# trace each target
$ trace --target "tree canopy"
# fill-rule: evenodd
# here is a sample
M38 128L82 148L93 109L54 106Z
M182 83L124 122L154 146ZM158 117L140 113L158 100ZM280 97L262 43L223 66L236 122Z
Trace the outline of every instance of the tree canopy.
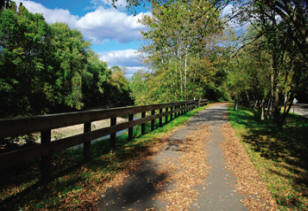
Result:
M132 103L129 96L128 81L116 79L124 76L119 73L115 77L112 69L109 69L106 63L99 60L99 56L89 49L90 43L85 41L82 35L79 31L70 29L68 25L63 23L47 24L42 15L29 13L26 8L21 4L18 8L14 2L10 2L8 9L2 9L0 13L0 102L1 100L0 111L1 117L18 116L77 110L102 106L123 105L127 105ZM109 93L104 91L109 89Z

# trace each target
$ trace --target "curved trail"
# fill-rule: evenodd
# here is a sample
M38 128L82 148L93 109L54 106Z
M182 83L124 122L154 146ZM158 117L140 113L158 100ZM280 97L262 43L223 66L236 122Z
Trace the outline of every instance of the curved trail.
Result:
M189 210L247 210L240 201L241 195L237 193L233 185L236 180L235 176L225 167L225 162L223 153L219 145L223 140L222 133L220 128L222 123L226 121L225 117L227 112L227 104L216 104L196 115L183 127L178 130L168 138L166 146L150 160L145 161L138 166L137 169L126 178L125 182L121 187L109 188L100 201L98 209L103 210L166 210L167 203L160 200L155 196L164 191L174 189L174 184L166 183L158 190L156 185L168 178L168 173L163 173L159 171L161 161L172 159L176 159L184 153L179 150L179 145L185 141L188 134L199 129L201 125L208 124L212 134L205 140L207 155L203 161L210 167L208 176L205 180L203 185L198 185L194 187L199 193L198 199L190 204Z

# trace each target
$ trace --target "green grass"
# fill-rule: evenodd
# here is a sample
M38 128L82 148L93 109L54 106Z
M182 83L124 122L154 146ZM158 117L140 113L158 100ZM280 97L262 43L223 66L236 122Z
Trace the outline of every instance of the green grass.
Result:
M147 134L141 136L141 126L134 127L134 140L127 141L128 134L126 133L117 138L116 149L110 149L109 144L109 139L99 141L91 145L91 161L83 164L83 154L82 149L69 149L53 155L53 175L58 175L45 187L38 185L39 177L39 171L38 164L32 164L27 168L17 168L7 174L13 174L13 177L5 177L1 179L0 198L1 201L0 208L7 210L30 210L43 208L54 209L71 209L83 207L89 197L93 194L97 194L101 188L119 172L127 166L127 162L132 162L142 156L146 155L150 144L160 140L159 138L164 134L187 122L190 118L200 111L206 108L206 106L189 111L185 114L178 117L162 127L158 127L159 121L155 122L155 130L150 132L150 123L146 124L146 130Z
M229 106L229 118L231 123L237 134L240 138L250 158L257 170L260 176L267 186L273 197L276 201L280 210L308 210L308 120L300 116L291 114L287 118L286 123L281 130L276 125L269 121L260 121L255 117L255 113L251 110L240 107L236 112Z

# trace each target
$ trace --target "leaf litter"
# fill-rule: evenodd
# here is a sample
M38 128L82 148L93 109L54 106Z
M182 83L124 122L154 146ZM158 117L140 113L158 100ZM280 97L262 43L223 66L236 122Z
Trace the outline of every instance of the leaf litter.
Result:
M266 186L262 181L259 176L255 168L251 162L244 148L235 133L230 123L224 123L221 127L224 139L225 139L221 146L223 150L226 162L226 167L232 171L237 178L235 186L236 190L242 193L243 197L242 204L250 210L277 210L277 205L275 201L272 197Z
M168 176L154 185L154 187L157 192L152 198L152 200L161 200L167 204L163 210L188 210L192 202L196 201L199 194L196 188L196 185L205 183L209 168L206 164L206 142L210 132L208 125L203 125L196 130L190 133L184 141L177 142L178 144L178 148L177 152L180 156L170 157L157 161L158 167L155 173L158 175L164 174ZM142 162L149 159L154 160L154 156L165 148L168 143L168 139L167 138L170 134L170 133L150 147L152 154L149 156L140 156L144 158L138 160L135 165L129 167L130 170L122 175L117 176L117 179L115 178L108 184L104 190L105 193L108 187L121 187L125 182L125 178L129 177L129 172L136 170L135 168ZM145 210L156 210L153 206Z
M209 136L210 131L207 124L201 126L196 130L190 133L185 140L186 141L179 142L179 150L182 154L174 160L169 160L166 162L161 164L161 171L163 172L167 170L169 175L162 183L157 184L157 188L164 190L160 192L152 199L158 199L168 203L165 210L188 210L192 202L196 201L199 194L196 188L196 185L203 184L208 174L209 168L206 163L206 141ZM161 187L167 184L172 184L172 188L164 189Z

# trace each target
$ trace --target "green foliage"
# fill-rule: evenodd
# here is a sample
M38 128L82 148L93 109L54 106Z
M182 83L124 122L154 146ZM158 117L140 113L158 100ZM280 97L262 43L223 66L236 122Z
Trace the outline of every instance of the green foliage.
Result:
M1 115L7 113L24 115L32 112L36 113L39 109L36 102L44 97L42 92L43 82L39 79L44 76L45 60L48 50L51 37L50 29L41 15L29 13L25 8L21 6L18 12L14 9L3 10L0 14L0 42L1 50L0 75L1 81L0 94L1 106ZM43 100L41 104L46 104Z
M294 98L298 95L304 93L307 86L307 70L308 66L307 59L307 41L303 40L304 33L302 27L307 25L307 18L305 18L304 11L307 7L306 3L294 1L272 1L254 0L252 1L236 1L239 3L237 16L245 20L251 19L251 28L244 38L245 42L237 54L237 57L230 62L230 68L232 72L229 78L229 86L232 91L233 98L237 101L243 102L247 105L252 105L260 110L261 119L273 119L279 126L283 125L291 107ZM283 108L281 114L281 106Z
M134 74L130 80L129 86L132 91L132 97L136 105L145 105L149 101L147 98L147 90L149 90L149 88L145 88L145 86L149 83L146 83L146 74L141 71L143 70L139 70Z
M82 90L84 102L86 106L86 108L91 108L95 107L104 106L106 105L105 101L105 97L111 94L107 93L105 89L106 83L107 85L109 78L110 80L111 71L112 70L108 69L107 64L99 60L98 55L96 55L93 51L89 50L86 65L86 71L84 71L82 77L83 77Z
M24 6L20 5L18 11L15 2L10 2L9 8L0 10L0 101L2 102L0 106L0 117L20 116L77 110L102 106L121 105L130 104L128 83L123 75L119 76L113 76L105 63L99 60L98 56L93 53L89 48L90 44L84 40L80 32L76 30L71 30L67 24L59 23L48 25L45 21L42 15L29 13ZM110 90L105 93L105 89Z
M110 97L106 100L108 101L114 105L118 106L131 105L133 104L130 94L131 91L129 86L129 82L124 75L124 71L119 68L120 67L115 66L111 68L112 73L111 74L110 80L109 80L106 88L108 92Z
M219 5L211 1L167 1L163 3L157 2L152 3L153 17L145 16L141 22L147 26L149 30L142 32L144 39L150 42L142 48L147 54L146 61L153 70L151 74L146 74L136 73L132 80L133 94L136 103L151 103L166 102L205 97L210 97L214 99L227 97L221 92L224 86L225 73L219 76L219 73L224 72L223 68L219 63L220 57L214 56L217 54L224 54L223 49L218 46L223 25L219 15L220 13ZM210 83L214 84L212 86L205 86ZM207 88L211 87L211 90Z

